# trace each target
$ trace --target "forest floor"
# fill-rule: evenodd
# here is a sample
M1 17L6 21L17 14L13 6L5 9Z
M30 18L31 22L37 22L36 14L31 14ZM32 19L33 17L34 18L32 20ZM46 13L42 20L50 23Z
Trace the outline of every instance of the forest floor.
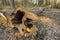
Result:
M30 11L36 14L36 16L37 14L39 18L39 22L38 20L36 24L38 28L38 30L37 35L33 38L35 39L29 38L31 37L25 38L23 38L15 37L13 31L12 30L8 30L8 28L5 28L4 25L0 25L0 40L60 40L60 9L56 9L48 8L38 8L34 9L27 9Z

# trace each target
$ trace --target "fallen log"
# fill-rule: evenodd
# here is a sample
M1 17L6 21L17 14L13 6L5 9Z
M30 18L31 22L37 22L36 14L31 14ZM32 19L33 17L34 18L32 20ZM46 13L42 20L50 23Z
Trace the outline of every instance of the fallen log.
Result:
M34 22L38 21L38 16L33 13L32 13L27 10L23 8L19 8L21 7L17 8L16 8L12 14L13 15L6 15L7 21L7 26L11 28L17 27L16 28L18 29L19 33L19 35L26 37L35 35L36 34L38 29L37 29L36 25L32 24L32 22ZM17 33L17 35L18 35L18 34Z

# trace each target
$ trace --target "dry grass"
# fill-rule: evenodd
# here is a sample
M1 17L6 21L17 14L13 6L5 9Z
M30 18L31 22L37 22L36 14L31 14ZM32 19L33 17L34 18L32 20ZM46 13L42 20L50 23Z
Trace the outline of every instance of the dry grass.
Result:
M49 17L40 16L39 18L40 19L38 20L44 24L49 25L47 26L59 27L60 27L60 25L57 25L59 24L55 22L54 19L48 18Z

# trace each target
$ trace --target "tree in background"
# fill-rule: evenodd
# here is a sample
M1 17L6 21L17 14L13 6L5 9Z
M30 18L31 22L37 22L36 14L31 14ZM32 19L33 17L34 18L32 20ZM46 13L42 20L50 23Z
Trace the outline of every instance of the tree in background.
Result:
M8 6L12 7L10 8L15 8L15 4L14 0L2 0L2 7L5 8Z
M4 12L8 12L13 10L10 9L13 9L14 11L15 5L15 1L13 0L2 0L2 11Z

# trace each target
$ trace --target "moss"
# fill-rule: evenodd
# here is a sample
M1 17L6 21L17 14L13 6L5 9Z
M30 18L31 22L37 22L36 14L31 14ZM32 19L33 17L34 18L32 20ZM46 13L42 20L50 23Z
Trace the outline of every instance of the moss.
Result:
M53 8L57 8L60 9L60 4L57 4L53 6Z

